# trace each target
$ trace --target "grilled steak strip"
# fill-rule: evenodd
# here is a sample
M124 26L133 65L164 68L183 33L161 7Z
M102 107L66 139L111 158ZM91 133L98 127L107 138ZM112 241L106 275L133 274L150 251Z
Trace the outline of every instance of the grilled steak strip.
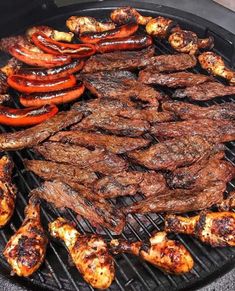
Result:
M158 137L165 137L163 138L176 137L185 136L200 135L214 140L218 142L227 142L235 140L235 121L225 120L198 119L193 120L189 120L177 122L167 122L152 126L150 130L151 133Z
M83 185L89 185L93 183L97 180L97 175L93 172L88 169L81 169L76 166L72 165L58 163L49 161L39 160L25 160L24 163L26 168L34 173L44 180L61 180L65 182L69 180L70 181L82 184Z
M202 186L208 184L208 181L212 181L214 182L218 181L222 181L226 183L233 179L235 176L235 167L231 164L225 160L221 160L222 155L223 154L219 153L214 156L212 156L208 159L204 159L187 167L178 168L172 173L167 175L167 182L170 187L175 188L181 188L188 189L192 188L196 186Z
M41 145L39 145L33 148L48 160L65 163L78 166L78 167L87 169L88 168L95 172L99 172L104 174L117 173L124 170L127 166L127 163L120 157L114 154L106 152L105 150L101 149L90 150L86 148L75 145L68 145L60 143L54 142L45 142Z
M167 72L174 71L182 71L186 69L191 68L195 66L197 62L195 56L187 54L183 54L167 55L162 55L151 57L149 60L148 69L151 70L155 71L162 72L169 71Z
M162 104L162 108L167 111L173 112L174 114L184 120L195 119L218 119L218 120L222 119L235 120L235 104L233 103L224 103L207 107L204 107L188 103L177 101L167 101Z
M106 112L101 113L93 114L84 118L82 122L72 127L73 130L100 131L99 130L105 131L107 133L117 134L118 135L131 136L133 137L142 135L150 129L150 126L148 122L143 120L137 119L129 119L117 116L113 116Z
M149 148L145 150L138 150L128 153L128 155L131 159L139 164L151 169L173 170L180 166L189 165L199 160L204 157L209 155L216 148L212 144L202 137L200 136L192 136L188 137L183 137L169 140L153 145Z
M162 99L162 94L149 86L142 84L136 80L136 76L128 71L105 71L101 72L87 74L81 74L77 77L84 83L85 86L91 93L100 98L104 97L114 99L129 101L129 104L135 104L135 102L145 105L158 106L158 100Z
M223 199L223 193L226 188L226 183L219 181L215 183L204 187L197 187L193 189L181 189L169 190L160 194L155 196L151 196L130 206L124 208L124 213L139 213L143 214L148 213L184 213L192 211L196 211L205 209L209 208L214 205L221 202Z
M11 150L16 150L24 148L32 147L38 144L57 132L69 126L78 122L82 119L83 114L73 110L65 112L61 112L51 118L47 120L42 123L30 128L16 132L10 133L4 133L0 134L0 150L6 151Z
M154 47L147 47L149 48L139 51L119 51L108 53L92 55L86 62L83 68L82 72L87 73L92 73L100 71L105 71L118 69L121 70L125 69L132 70L138 68L144 67L149 62L149 58L154 55Z
M107 176L98 180L94 184L94 192L100 196L104 198L112 198L120 196L131 195L135 195L138 191L147 196L155 195L166 188L166 183L164 178L162 174L154 172L155 171L149 172L143 172L133 171L131 172L124 172L113 175Z
M151 141L141 138L121 137L111 135L107 135L96 133L91 133L79 131L62 131L50 138L50 141L55 141L65 143L69 143L82 146L88 146L100 147L105 149L112 153L121 154L129 151L147 146Z
M125 51L123 52L118 52L99 54L92 56L86 63L83 69L83 73L92 73L100 71L105 71L119 69L126 69L130 70L142 68L147 67L152 67L160 72L165 71L178 71L193 67L196 65L196 58L187 54L165 55L153 56L154 52L152 48L150 48L137 52L136 51L130 52Z
M147 68L139 72L139 75L138 80L143 83L146 84L155 84L163 86L172 87L170 88L186 87L200 84L210 80L211 78L205 75L200 74L196 74L188 72L180 72L165 74L159 73L159 72L156 68L156 71Z
M84 218L88 220L94 227L101 226L106 227L111 230L118 234L122 233L125 223L125 218L122 212L118 209L117 209L107 202L104 201L100 202L96 201L96 202L85 199L77 192L72 189L67 185L63 183L58 181L52 182L45 182L41 187L36 189L32 191L32 194L36 195L50 203L52 203L58 208L67 208L71 209Z
M216 97L230 95L235 94L235 86L226 86L220 83L216 82L205 82L205 83L198 85L190 87L188 87L184 89L178 89L173 93L172 97L178 98L182 98L187 97L193 100L200 101L204 101L212 99Z
M78 103L74 104L73 108L79 111L84 113L86 115L89 113L96 113L107 112L108 115L118 116L127 118L132 119L139 119L147 121L150 123L155 123L162 122L171 121L175 119L175 114L168 111L164 111L158 112L158 107L149 107L142 109L138 109L132 106L130 106L125 102L119 100L113 99L111 100L107 98L103 98L101 99L96 99L89 102L83 103Z

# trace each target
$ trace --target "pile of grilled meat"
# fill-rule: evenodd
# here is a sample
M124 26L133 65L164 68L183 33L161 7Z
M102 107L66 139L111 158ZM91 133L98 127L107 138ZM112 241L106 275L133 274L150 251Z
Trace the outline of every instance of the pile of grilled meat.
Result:
M62 32L43 26L30 28L25 35L11 37L0 40L0 48L14 57L1 69L0 76L1 103L8 102L12 98L7 94L8 86L19 92L19 103L27 108L20 109L0 106L0 123L13 126L34 126L22 130L0 134L0 151L11 151L31 148L39 159L24 161L26 168L41 178L44 182L30 193L31 197L25 211L25 219L21 227L5 246L4 255L16 274L20 276L29 276L38 269L44 258L48 240L40 221L40 199L44 200L58 208L69 208L98 228L104 227L116 234L121 234L131 214L165 213L165 231L153 234L148 242L138 241L132 243L118 239L107 241L100 235L81 235L71 223L60 217L49 225L50 236L63 240L76 266L88 283L97 288L108 288L116 275L112 254L126 252L140 257L166 272L179 274L190 271L193 266L193 259L184 246L166 237L166 232L184 233L195 236L203 242L215 246L235 246L235 214L231 211L235 206L235 193L225 194L227 184L235 177L235 167L225 159L225 142L235 141L235 104L229 102L207 107L186 101L203 101L235 93L235 73L227 67L219 56L209 51L199 54L198 60L202 67L213 75L226 79L230 85L223 85L210 75L196 74L187 70L196 66L198 54L204 49L212 49L214 38L200 39L194 32L182 30L173 20L161 17L153 18L140 15L134 8L122 7L113 11L110 16L112 22L102 23L90 17L71 16L66 23L71 32ZM0 161L0 186L3 193L0 197L0 224L2 228L9 221L14 209L16 189L11 183L12 161L4 155ZM170 55L155 55L154 38L168 39L168 44L178 53ZM68 111L59 111L56 105L73 101L81 97L86 88L92 98L74 103ZM136 203L119 205L119 197L134 196L142 197ZM157 90L162 87L177 88L169 97ZM71 44L73 33L77 35L81 43ZM194 216L185 217L177 215L194 211ZM136 33L140 26L145 26L145 34ZM171 100L186 97L187 100Z

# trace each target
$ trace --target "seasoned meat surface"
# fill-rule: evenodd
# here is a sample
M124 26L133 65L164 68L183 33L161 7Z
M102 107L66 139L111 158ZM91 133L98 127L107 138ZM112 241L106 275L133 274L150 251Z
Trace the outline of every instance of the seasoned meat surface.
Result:
M7 243L3 253L7 261L11 266L13 271L19 276L27 277L33 274L40 266L43 262L46 254L46 250L48 241L46 234L41 224L40 213L40 207L38 202L33 202L31 198L29 203L25 209L25 217L23 222L20 228L16 232L10 239Z
M226 188L226 183L219 181L213 184L213 183L203 187L196 187L192 189L178 189L165 191L155 196L151 196L145 199L135 203L132 205L124 208L125 213L142 213L140 214L149 213L182 213L201 210L209 208L215 204L220 203L223 199L223 193Z
M87 74L80 74L78 77L84 84L89 91L96 96L100 98L104 97L112 99L125 100L131 104L135 105L135 102L145 105L158 106L158 100L162 98L162 94L151 87L146 85L142 84L136 80L136 76L130 72L126 71L104 71L102 72L93 73Z
M186 89L178 89L173 93L173 97L178 98L182 98L187 97L193 100L200 101L204 101L212 99L216 97L223 96L225 96L235 94L235 86L226 86L220 83L216 82L205 82L205 83L185 88Z
M74 226L73 224L61 217L56 219L56 220L49 224L49 230L52 237L63 240L72 259L75 265L85 281L89 284L94 288L101 289L108 289L115 277L115 273L114 260L110 253L109 254L108 246L105 240L102 236L95 234L90 235L88 234L80 234Z
M44 180L60 180L64 182L69 181L77 183L84 185L89 185L93 183L98 179L96 174L92 171L88 169L81 169L74 165L68 164L64 164L55 162L40 160L25 160L24 163L26 168L34 173Z
M162 104L162 108L167 111L173 112L174 114L184 120L195 119L218 119L218 120L222 119L235 120L235 104L233 103L224 103L207 107L204 107L184 102L176 101L167 101Z
M118 69L119 70L127 69L130 70L143 67L147 65L150 57L154 55L154 47L147 47L149 48L139 51L117 51L109 53L99 54L94 55L89 58L86 62L83 68L82 72L87 73L92 73L100 71L110 71Z
M153 195L155 195L166 188L166 183L164 178L162 174L153 171L149 172L144 172L132 171L130 172L122 172L114 175L106 176L100 179L94 183L94 191L98 193L101 197L108 198L112 198L120 196L130 195L134 195L139 191L147 197Z
M139 75L138 80L143 83L146 84L155 84L163 86L172 87L172 88L185 87L196 85L203 83L211 79L211 78L205 75L200 74L196 74L188 72L179 72L166 74L160 73L159 72L156 67L156 71L147 68L139 72Z
M175 119L175 114L168 111L158 111L158 106L151 106L144 108L140 109L129 105L129 104L122 100L103 98L101 99L96 99L89 102L83 103L75 103L73 108L86 115L90 113L98 113L100 114L106 112L110 116L118 116L130 119L139 119L147 121L150 123L158 123L162 122L171 121Z
M167 182L171 188L186 188L190 189L196 186L204 185L208 184L208 181L214 181L212 182L220 181L224 181L225 184L235 177L235 167L230 163L224 160L221 160L222 157L217 156L222 154L221 153L215 154L217 155L212 155L209 159L205 158L189 166L176 169L173 173L169 174L167 178Z
M149 63L148 65L150 70L152 69L155 71L161 72L170 71L181 71L190 68L194 67L196 65L197 61L195 57L191 55L181 53L183 54L168 55L164 55L154 56L149 59Z
M93 114L83 119L82 122L72 127L73 130L77 130L96 131L102 130L108 133L133 137L142 135L150 129L150 126L148 122L140 119L129 119L118 116L113 116L108 113L110 112L100 112L102 113Z
M69 126L78 122L82 119L82 114L74 110L71 110L66 112L60 112L56 115L40 124L27 129L11 133L4 133L0 134L0 150L6 151L11 150L16 150L24 148L32 147L38 144L57 132Z
M170 215L166 216L166 220L165 229L168 232L182 233L184 234L193 235L203 242L212 246L212 247L216 247L235 246L235 213L226 211L224 212L202 212L198 215L189 217L184 217L176 215Z
M156 232L150 237L148 241L139 241L131 242L127 240L121 239L112 239L110 243L111 252L115 254L120 253L129 253L138 256L142 259L165 272L179 275L180 274L190 271L193 268L194 262L192 257L186 248L180 243L176 241L168 239L165 232Z
M215 148L212 144L202 137L198 136L191 136L189 137L182 137L165 141L151 146L151 147L145 150L138 150L128 153L129 158L141 165L142 165L150 169L174 170L178 167L191 164L204 157L211 153Z
M150 130L151 133L158 137L162 137L167 138L174 137L189 136L200 135L218 142L227 142L235 140L235 121L225 120L200 119L193 119L191 120L182 121L174 122L167 122L152 126Z
M52 203L58 208L63 208L65 207L71 209L84 218L88 219L91 224L96 227L101 226L106 227L111 230L118 234L122 232L125 224L125 218L122 212L118 209L114 207L109 203L104 201L100 202L92 202L84 198L77 192L73 190L67 185L61 182L57 181L51 182L46 182L39 188L33 190L32 192L36 195L50 203Z
M107 152L102 149L98 149L90 150L86 148L75 145L71 145L55 142L45 142L41 145L39 145L34 148L37 152L41 154L45 159L57 162L65 163L77 166L83 168L102 173L104 174L117 173L126 169L127 163L120 157L114 154Z
M78 130L76 131L62 131L51 137L50 140L65 143L69 143L78 145L83 146L88 146L99 147L103 148L112 153L121 154L129 151L147 146L151 141L141 138L122 137L111 135L104 135L104 134L84 132Z

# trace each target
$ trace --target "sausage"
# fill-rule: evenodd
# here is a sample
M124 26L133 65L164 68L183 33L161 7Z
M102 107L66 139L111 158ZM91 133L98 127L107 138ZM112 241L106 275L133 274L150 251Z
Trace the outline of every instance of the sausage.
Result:
M70 56L66 55L60 55L56 56L52 54L49 54L38 51L34 51L34 50L27 46L25 46L21 43L17 44L9 47L8 52L17 59L29 65L38 66L40 67L51 68L58 66L61 66L67 64L71 62L71 60Z
M94 54L96 50L95 46L91 44L77 44L63 43L52 39L42 32L37 32L32 35L32 40L35 45L42 50L48 53L50 53L54 55L68 55L72 58L83 58L88 57Z
M82 83L77 86L70 89L67 89L55 92L45 93L40 93L22 96L20 96L20 102L23 106L27 107L34 106L41 106L47 104L61 104L73 101L74 100L79 98L83 93L85 89L85 87Z
M46 105L42 107L38 108L39 107L34 107L21 109L11 108L3 106L0 106L0 124L2 124L12 126L28 126L38 124L55 115L58 111L58 107L52 104L50 105Z
M72 75L52 80L30 80L26 78L19 75L13 75L8 77L7 81L9 85L10 86L15 89L21 92L27 93L42 92L47 92L56 91L72 87L76 84L76 78Z
M151 37L150 36L142 35L138 35L134 36L117 39L103 40L98 42L97 45L97 51L101 53L112 52L112 51L123 50L133 50L142 49L152 45L153 42Z
M111 30L100 32L87 32L80 34L80 36L79 37L82 42L87 43L96 43L100 41L100 40L113 39L126 37L130 36L135 33L138 29L138 24L136 23L130 23L123 25Z
M80 60L74 60L74 61L68 64L62 66L49 69L33 68L25 68L18 71L17 74L30 80L52 80L64 77L72 74L79 71L83 68L84 64L84 61Z

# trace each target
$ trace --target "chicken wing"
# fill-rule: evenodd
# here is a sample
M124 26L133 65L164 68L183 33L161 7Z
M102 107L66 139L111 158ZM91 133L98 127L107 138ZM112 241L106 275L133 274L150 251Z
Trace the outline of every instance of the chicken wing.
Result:
M148 242L139 241L131 243L125 240L121 240L115 239L111 240L110 245L111 251L116 254L117 253L130 253L139 257L165 272L175 274L177 275L188 272L193 268L194 263L193 259L190 254L185 247L181 244L173 240L169 240L166 236L166 232L159 232L151 236Z
M177 51L183 53L195 54L200 48L206 48L210 49L213 47L214 43L214 38L210 36L207 38L203 39L199 39L195 33L191 31L182 30L178 30L170 35L168 40L171 46Z
M235 191L234 191L230 193L229 193L228 197L225 199L219 204L217 206L220 212L221 211L228 211L234 209L235 209Z
M81 235L74 227L74 226L63 218L59 217L58 219L53 222L49 224L49 229L50 233L53 237L58 238L63 240L78 270L82 275L85 281L95 288L104 289L108 288L111 284L115 276L114 262L112 257L108 251L106 242L100 236L96 235Z
M165 230L168 232L172 232L193 235L199 239L204 243L208 244L214 247L235 246L235 212L201 212L200 214L192 217L185 217L174 215L170 215L166 216L165 221Z
M103 23L96 20L95 18L86 16L72 16L67 19L66 24L69 30L78 35L79 35L86 32L101 32L110 30L115 28L115 24L111 22L109 22Z
M9 221L14 211L15 206L16 190L15 186L10 182L13 168L13 163L11 159L7 156L5 154L0 160L0 194L1 192L0 199L0 228L6 225Z
M143 16L135 9L131 7L127 6L128 7L120 7L112 11L110 16L111 20L119 25L125 24L131 22L135 22L141 25L145 25L153 18L149 16L150 17Z
M149 35L156 36L161 38L165 38L171 30L174 25L175 27L175 22L171 19L166 18L161 16L157 16L159 17L152 19L147 23L146 27L146 31Z
M75 35L71 32L69 32L59 31L47 26L42 25L40 26L33 26L27 29L25 34L28 40L31 41L31 38L34 33L38 32L42 32L49 37L57 41L60 41L71 42L74 36Z
M12 268L13 272L20 276L28 277L34 273L40 266L43 263L46 251L48 240L46 236L43 228L40 221L40 206L39 201L32 197L29 202L29 203L25 209L25 218L21 226L15 234L11 237L6 246L3 253L7 261Z
M213 75L222 77L230 81L231 85L235 84L235 72L228 68L226 66L222 58L214 53L212 52L205 52L201 54L200 54L198 58L200 64L202 68L206 70Z

